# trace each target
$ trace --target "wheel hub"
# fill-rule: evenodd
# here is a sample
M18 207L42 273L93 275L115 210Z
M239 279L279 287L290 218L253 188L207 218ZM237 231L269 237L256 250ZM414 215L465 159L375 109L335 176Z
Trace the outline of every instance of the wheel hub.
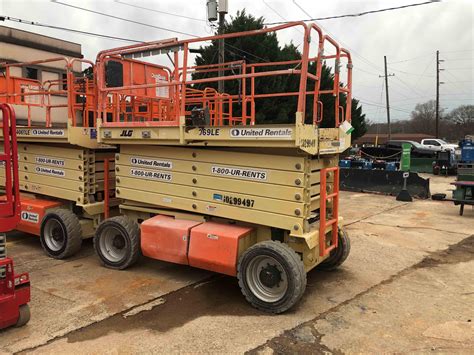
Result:
M125 246L125 242L122 236L120 235L116 235L114 238L112 243L113 247L114 247L118 249L123 249Z
M63 234L61 229L59 228L54 228L52 232L52 237L54 240L54 241L58 242L63 240Z
M268 264L260 271L259 277L263 285L270 288L277 286L278 287L280 282L282 281L281 274L276 265L272 265Z

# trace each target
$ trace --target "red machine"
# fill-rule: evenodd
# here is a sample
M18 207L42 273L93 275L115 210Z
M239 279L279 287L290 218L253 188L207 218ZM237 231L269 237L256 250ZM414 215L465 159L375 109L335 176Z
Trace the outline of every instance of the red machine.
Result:
M14 111L11 106L4 104L0 104L0 108L3 116L2 125L4 141L0 151L0 164L5 166L5 194L0 196L0 329L14 325L19 326L25 325L30 320L30 313L28 303L30 300L30 285L28 273L14 274L13 260L6 256L6 237L4 233L14 229L20 219L20 202L18 170L18 157L16 137L16 119Z

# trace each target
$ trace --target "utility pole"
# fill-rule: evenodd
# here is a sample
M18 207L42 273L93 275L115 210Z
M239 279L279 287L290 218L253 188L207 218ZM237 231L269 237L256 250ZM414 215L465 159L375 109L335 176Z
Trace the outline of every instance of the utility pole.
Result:
M439 59L439 50L437 50L436 53L436 123L435 134L436 138L440 138L439 135L439 122L440 118L439 111L439 90L440 84L444 83L439 81L439 75L440 71L445 70L439 68L440 62L444 61Z
M208 21L213 22L219 19L218 31L218 35L223 34L225 22L225 16L228 12L228 0L218 0L218 4L216 0L208 0L207 5ZM225 71L221 65L225 62L225 43L224 39L218 39L218 61L219 65L218 70L218 77L220 78L225 75ZM224 90L224 80L218 80L218 92L223 94Z
M389 96L388 78L389 76L393 76L396 74L388 74L387 71L387 59L385 55L384 57L384 64L385 72L384 76L378 76L381 77L385 77L386 95L386 101L387 121L388 126L387 135L388 135L387 140L391 140L391 130L390 115Z
M219 24L218 33L223 35L225 20L225 16L228 11L228 0L219 0L218 5L219 20ZM218 57L219 69L218 73L219 77L223 77L225 75L225 71L221 65L225 62L225 44L224 39L219 39L218 44ZM225 84L224 80L218 80L218 92L223 94L224 90L224 84Z

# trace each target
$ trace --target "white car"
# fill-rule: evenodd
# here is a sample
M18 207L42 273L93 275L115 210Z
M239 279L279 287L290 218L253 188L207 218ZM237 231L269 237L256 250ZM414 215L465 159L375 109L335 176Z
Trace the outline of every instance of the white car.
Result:
M451 144L446 142L441 139L424 139L422 140L421 141L421 145L425 148L434 151L451 151L455 152L459 150L459 146L455 144Z

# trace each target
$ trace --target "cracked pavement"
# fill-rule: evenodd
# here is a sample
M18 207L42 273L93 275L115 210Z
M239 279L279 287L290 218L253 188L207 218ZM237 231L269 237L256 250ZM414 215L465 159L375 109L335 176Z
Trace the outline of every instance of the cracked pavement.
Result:
M101 268L89 242L78 256L65 262L50 259L42 255L38 239L17 234L9 238L9 254L15 258L17 271L30 271L32 281L32 321L25 327L0 331L0 353L30 352L39 353L124 353L139 352L168 353L173 352L196 353L343 353L366 352L447 352L468 353L474 346L474 283L474 247L474 210L469 208L463 217L458 216L458 208L449 203L434 201L397 202L394 197L357 193L343 192L341 198L341 212L352 242L351 254L345 264L335 272L312 271L308 275L308 285L304 297L296 307L283 315L269 315L253 309L245 302L235 279L187 267L145 259L129 270L121 272Z

